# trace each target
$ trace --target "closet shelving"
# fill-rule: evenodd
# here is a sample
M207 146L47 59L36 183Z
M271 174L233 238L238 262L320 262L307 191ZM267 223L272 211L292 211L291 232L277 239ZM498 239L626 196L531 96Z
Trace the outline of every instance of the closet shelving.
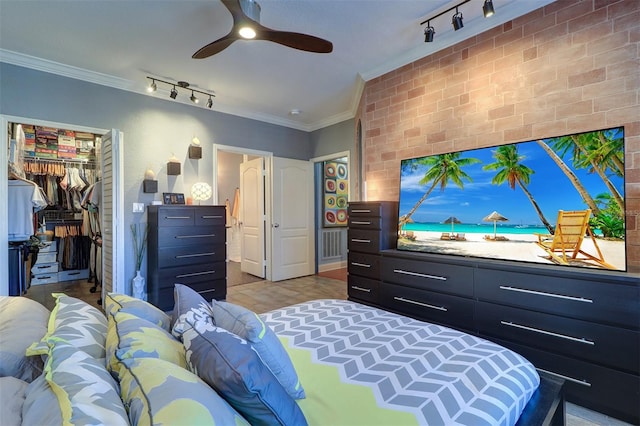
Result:
M98 286L100 276L101 238L99 214L99 190L91 197L100 175L99 164L95 156L100 140L98 135L70 130L11 123L9 127L12 145L16 151L15 164L9 163L23 178L36 184L44 195L48 206L33 213L33 232L44 242L36 256L31 256L32 262L27 262L27 276L31 278L30 285L35 285L85 279L96 283L92 291Z

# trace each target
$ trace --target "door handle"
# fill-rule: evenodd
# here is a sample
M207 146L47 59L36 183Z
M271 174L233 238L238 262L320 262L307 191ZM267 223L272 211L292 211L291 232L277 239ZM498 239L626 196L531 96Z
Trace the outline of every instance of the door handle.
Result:
M278 223L274 223L273 226L275 228L279 228L280 225Z

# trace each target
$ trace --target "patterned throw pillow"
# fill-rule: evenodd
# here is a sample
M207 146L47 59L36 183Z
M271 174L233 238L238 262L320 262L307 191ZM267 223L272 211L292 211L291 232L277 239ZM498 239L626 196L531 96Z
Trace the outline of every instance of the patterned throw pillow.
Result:
M63 424L87 425L91 424L128 425L128 417L120 397L117 384L103 365L86 353L69 344L63 340L52 337L47 340L49 348L47 362L45 366L45 377L49 385L57 397L62 416Z
M111 314L118 312L128 313L151 322L170 332L171 317L155 306L145 301L127 295L114 293L107 293L105 300L105 310L107 317Z
M211 388L194 374L173 364L160 359L146 358L133 359L129 358L121 361L121 378L120 382L122 399L129 408L129 418L132 425L152 425L160 424L169 425L248 425L245 419L239 414Z
M212 308L215 325L225 329L247 340L259 355L262 360L293 398L298 399L305 398L305 393L289 356L282 344L275 334L260 318L257 314L241 306L225 302L213 301Z
M148 321L127 313L117 312L109 317L109 329L107 335L107 368L118 378L120 365L118 361L128 358L159 358L177 365L182 368L186 368L185 351L183 344L162 328Z
M27 349L27 355L43 355L48 353L49 349L46 341L51 337L60 338L97 359L105 358L105 338L107 330L107 318L100 310L79 299L67 296L62 293L51 293L56 300L56 304L50 315L48 325L48 331L41 341L33 344Z
M213 324L213 318L209 315L210 309L205 305L181 314L173 328L182 330L183 343L186 349L187 359L190 369L212 387L252 424L306 425L306 419L295 401L263 363L258 355L244 339Z

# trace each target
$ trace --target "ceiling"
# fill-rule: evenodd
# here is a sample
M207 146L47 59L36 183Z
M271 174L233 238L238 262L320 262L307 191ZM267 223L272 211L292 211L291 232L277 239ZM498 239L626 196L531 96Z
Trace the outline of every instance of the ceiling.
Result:
M0 61L28 67L145 94L148 75L171 81L185 80L198 90L215 93L214 110L307 131L311 131L352 118L365 82L399 67L547 4L553 0L493 0L496 13L491 19L482 17L482 0L471 0L459 8L464 18L464 28L454 32L451 23L452 12L448 12L430 22L436 31L434 43L425 43L421 23L460 2L445 0L260 0L262 24L273 29L306 33L332 41L334 48L330 54L307 53L265 41L237 41L220 53L207 59L195 60L190 57L199 48L227 34L232 24L231 15L219 0L0 0ZM176 101L169 99L170 86L160 84L158 92L150 94L172 102L189 102L190 92L181 91ZM290 114L293 109L301 111L298 115ZM203 101L197 107L206 108Z

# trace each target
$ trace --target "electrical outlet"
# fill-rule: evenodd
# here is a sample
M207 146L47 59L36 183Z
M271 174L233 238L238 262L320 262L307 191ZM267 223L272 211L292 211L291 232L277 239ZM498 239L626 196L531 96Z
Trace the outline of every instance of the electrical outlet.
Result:
M144 203L133 203L133 213L143 213L144 211Z

